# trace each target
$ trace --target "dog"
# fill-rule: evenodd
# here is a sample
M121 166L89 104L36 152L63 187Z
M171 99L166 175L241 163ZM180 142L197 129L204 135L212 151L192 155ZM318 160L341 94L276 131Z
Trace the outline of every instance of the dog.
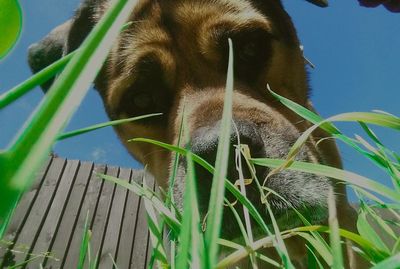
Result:
M237 131L231 131L232 150L237 140L248 146L253 157L285 158L290 148L303 131L309 128L310 124L275 100L267 90L267 84L276 92L313 111L313 106L309 99L309 88L305 63L296 32L290 17L279 0L140 0L128 20L132 23L120 34L94 84L102 99L107 113L112 120L160 112L162 116L117 126L115 130L128 151L154 175L160 187L167 188L174 155L151 144L126 142L134 137L145 137L172 144L178 143L182 112L186 115L191 150L211 163L215 161L219 130L224 100L228 54L228 37L232 40L234 55L234 70L235 84L233 96L233 118ZM330 188L334 189L340 227L354 231L356 214L347 201L345 187L328 178L303 173L284 171L266 180L266 186L281 195L315 224L328 223L327 199ZM68 53L76 50L108 8L110 0L86 0L81 4L73 18L55 29L41 41L31 46L29 50L29 62L32 70L36 72ZM330 138L316 145L318 140L329 137L323 130L316 130L298 156L298 160L329 165L340 168L341 160L335 144ZM297 224L291 206L271 194L268 198L276 218L288 228ZM199 202L202 218L207 212L212 177L209 173L197 167ZM305 244L297 239L287 239L289 252L297 268L306 268L307 258ZM174 190L175 202L182 207L185 184L185 165L183 159L179 164ZM229 209L224 209L222 237L232 239L239 236L239 230ZM247 195L268 223L268 216L256 185L252 183L246 186ZM348 251L347 268L364 268L358 258ZM228 171L228 178L235 181L238 177L232 156ZM257 167L256 175L263 180L270 170ZM47 88L51 85L50 81L42 87Z

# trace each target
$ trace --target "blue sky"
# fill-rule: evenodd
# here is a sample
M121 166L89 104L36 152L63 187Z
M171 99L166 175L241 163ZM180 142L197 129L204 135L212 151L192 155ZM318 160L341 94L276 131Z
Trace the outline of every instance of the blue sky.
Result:
M327 117L343 112L381 110L400 116L400 14L391 13L382 7L370 9L359 7L357 0L331 0L329 8L321 9L301 0L284 0L285 5L297 28L300 39L305 49L305 55L315 64L316 69L310 71L310 83L313 89L312 100L316 108L322 116ZM31 76L26 59L28 46L43 37L56 26L62 23L73 15L73 10L78 6L79 0L60 1L50 0L21 0L24 17L24 27L21 38L12 53L4 60L0 62L0 94ZM93 133L66 140L56 145L55 152L62 157L99 162L128 167L139 167L139 164L130 157L120 143L110 127ZM36 89L11 106L0 111L0 147L4 149L21 127L40 101L43 95L40 89ZM92 89L66 129L72 130L107 120L101 101L96 92ZM346 169L383 181L387 180L383 173L374 167L367 161L343 145L339 145ZM399 132L377 128L376 132L388 146L400 152L400 136ZM339 124L342 131L348 135L363 134L356 124Z

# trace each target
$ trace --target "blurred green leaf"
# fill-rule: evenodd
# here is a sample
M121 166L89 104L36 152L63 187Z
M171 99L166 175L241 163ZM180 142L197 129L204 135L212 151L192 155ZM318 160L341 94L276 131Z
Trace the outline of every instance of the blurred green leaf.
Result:
M398 253L398 254L391 257L377 264L373 267L370 269L396 269L400 268L400 253Z
M16 43L20 35L22 27L22 12L20 4L17 0L0 0L0 33L1 31L0 38L0 60L4 57L9 53Z

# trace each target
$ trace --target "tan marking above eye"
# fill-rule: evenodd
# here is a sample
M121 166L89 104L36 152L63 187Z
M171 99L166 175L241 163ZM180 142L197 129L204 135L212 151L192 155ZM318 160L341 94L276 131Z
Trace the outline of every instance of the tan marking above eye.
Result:
M263 32L267 35L273 35L273 30L268 20L264 18L257 19L259 20L252 19L248 21L244 22L228 20L213 20L209 22L204 24L201 28L201 32L198 36L198 42L199 48L202 53L207 60L214 61L220 58L219 52L216 51L216 47L220 41L222 35L226 35L226 39L235 35L249 31L254 31L254 29L258 29L261 32ZM257 44L251 45L251 42L248 43L247 52L251 53L251 49L257 47Z
M107 98L111 109L117 109L126 91L130 90L133 85L139 80L144 78L143 74L140 69L143 62L147 62L151 59L153 59L154 64L160 71L157 80L162 81L169 87L172 85L175 78L176 63L171 52L164 47L151 46L147 47L142 46L132 50L133 54L125 57L125 70L115 77L113 83L110 83L110 87ZM154 81L154 72L151 72L147 77L152 76Z

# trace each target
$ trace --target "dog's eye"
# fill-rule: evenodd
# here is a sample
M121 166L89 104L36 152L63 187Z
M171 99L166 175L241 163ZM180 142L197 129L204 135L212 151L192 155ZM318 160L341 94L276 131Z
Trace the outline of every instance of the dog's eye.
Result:
M132 105L140 109L145 109L153 105L153 97L150 93L146 92L142 92L135 94L132 98Z
M143 124L159 124L166 123L166 118L171 106L171 92L167 84L164 82L162 69L157 60L150 58L146 58L140 64L137 71L137 78L133 84L125 92L121 99L119 108L120 112L132 117L154 113L163 113L163 116L154 117L140 121Z
M253 58L257 56L257 44L253 41L245 43L241 49L241 51L239 51L240 57L243 60L247 60Z
M272 36L267 30L255 28L256 29L247 29L239 31L227 31L221 30L218 34L218 41L222 56L223 67L225 70L229 53L228 38L232 39L234 52L235 72L236 77L243 80L254 80L259 74L262 68L266 66L272 53L272 44L271 46Z
M120 105L120 112L121 112L131 117L155 113L162 113L163 115L143 120L139 123L148 124L160 124L164 122L163 119L165 119L168 113L171 106L171 101L170 92L166 86L162 85L156 85L153 80L153 83L149 82L146 86L136 84L126 92L121 100Z

